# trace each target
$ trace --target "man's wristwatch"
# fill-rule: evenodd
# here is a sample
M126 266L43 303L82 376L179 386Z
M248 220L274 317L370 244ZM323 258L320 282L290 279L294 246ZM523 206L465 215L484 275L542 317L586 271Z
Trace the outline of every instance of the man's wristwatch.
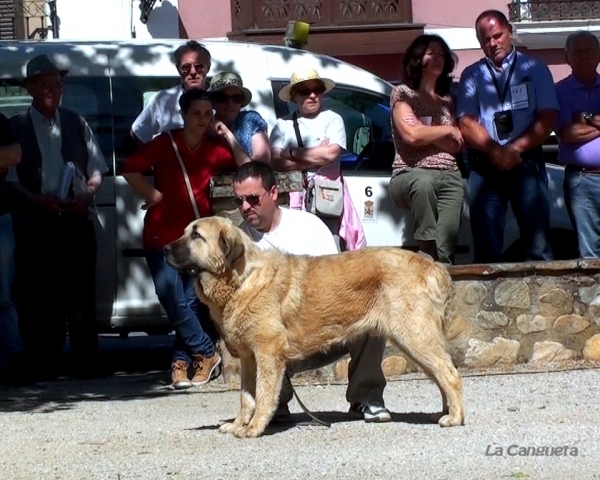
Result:
M590 124L594 116L594 114L590 112L582 112L581 116L583 120L586 124Z

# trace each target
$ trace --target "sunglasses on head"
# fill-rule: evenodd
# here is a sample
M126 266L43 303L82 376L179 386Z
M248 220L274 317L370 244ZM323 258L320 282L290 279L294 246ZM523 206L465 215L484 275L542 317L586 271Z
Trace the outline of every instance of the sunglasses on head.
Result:
M200 63L186 63L181 65L180 64L180 69L183 74L188 75L191 73L192 67L194 68L196 72L204 72L206 68L204 64Z
M312 87L302 86L301 86L294 88L294 92L300 95L304 96L308 96L312 93L314 93L318 95L321 94L325 93L326 89L324 85L316 85Z
M212 100L218 103L227 103L229 100L237 104L241 104L244 102L245 98L243 94L239 93L231 95L227 94L223 92L215 92L211 94Z
M260 205L261 201L267 192L266 190L262 195L256 194L252 194L244 196L234 197L233 200L234 204L238 207L240 207L246 202L253 207Z

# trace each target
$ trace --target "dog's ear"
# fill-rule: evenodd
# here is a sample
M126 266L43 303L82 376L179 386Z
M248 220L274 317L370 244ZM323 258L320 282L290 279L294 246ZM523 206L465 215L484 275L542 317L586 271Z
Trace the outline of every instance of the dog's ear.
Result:
M224 226L220 231L219 244L224 256L226 266L231 266L233 262L242 256L244 251L243 243L241 240L238 229L234 228L232 222L231 225Z

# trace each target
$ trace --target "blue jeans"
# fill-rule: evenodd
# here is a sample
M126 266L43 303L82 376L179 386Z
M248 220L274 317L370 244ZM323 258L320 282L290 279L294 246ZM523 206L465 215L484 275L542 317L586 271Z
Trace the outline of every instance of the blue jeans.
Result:
M552 260L552 255L549 231L550 206L545 163L541 160L527 160L507 172L488 167L482 170L472 169L469 181L469 197L471 226L474 245L474 262L479 263L496 263L501 261L507 209L509 201L515 215L525 249L525 260Z
M207 307L200 303L194 289L194 283L192 278L179 272L168 265L162 251L147 248L145 255L154 283L157 296L176 332L176 337L174 345L173 361L181 360L192 363L192 355L200 354L206 357L211 357L215 352L214 342L217 338L215 328L210 319Z
M580 258L595 258L600 257L600 200L598 196L600 191L600 174L584 173L566 167L563 187L567 210L577 235L578 239Z
M14 240L12 219L9 213L0 215L0 369L6 368L6 362L9 356L22 352L22 345L19 330L17 311L13 300L11 288L15 273L14 256L14 251L15 245Z

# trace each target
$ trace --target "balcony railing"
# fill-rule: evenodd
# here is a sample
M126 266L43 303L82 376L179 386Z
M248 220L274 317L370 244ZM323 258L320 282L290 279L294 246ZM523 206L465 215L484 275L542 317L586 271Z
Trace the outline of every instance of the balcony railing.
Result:
M320 27L363 25L375 25L397 23L412 23L412 8L411 0L231 0L233 31L280 29L285 28L289 20L299 20L309 23L313 26Z
M518 0L508 4L509 12L509 18L511 22L538 22L568 20L579 20L600 19L600 0L536 0L526 1Z

